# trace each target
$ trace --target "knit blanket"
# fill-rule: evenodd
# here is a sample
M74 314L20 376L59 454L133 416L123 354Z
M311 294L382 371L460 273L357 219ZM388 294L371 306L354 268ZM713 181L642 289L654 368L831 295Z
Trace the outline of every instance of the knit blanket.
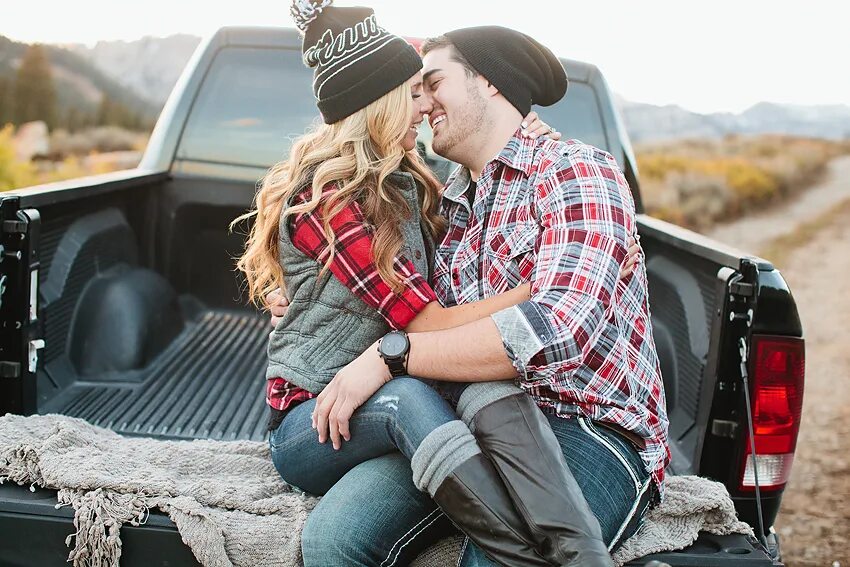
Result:
M308 515L318 500L295 492L281 480L270 460L268 445L262 442L237 441L174 441L122 436L79 419L53 415L23 417L9 414L0 418L0 480L58 490L58 506L73 506L76 532L68 535L69 559L76 566L97 567L118 566L121 554L120 527L145 523L149 510L158 508L170 517L198 561L205 566L264 566L297 567L302 565L299 534ZM664 503L651 512L639 531L619 548L614 557L619 565L650 553L684 548L695 541L700 530L718 534L751 533L750 527L736 518L734 507L723 485L698 477L668 478ZM461 538L447 538L428 549L413 564L421 567L455 564Z

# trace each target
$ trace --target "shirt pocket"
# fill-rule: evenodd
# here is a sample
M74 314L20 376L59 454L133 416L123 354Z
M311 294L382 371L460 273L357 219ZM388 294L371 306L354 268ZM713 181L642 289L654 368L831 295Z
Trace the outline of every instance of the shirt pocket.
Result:
M489 263L489 269L486 276L494 293L501 293L529 281L533 268L534 249L539 235L539 227L534 223L521 223L492 230L485 248Z

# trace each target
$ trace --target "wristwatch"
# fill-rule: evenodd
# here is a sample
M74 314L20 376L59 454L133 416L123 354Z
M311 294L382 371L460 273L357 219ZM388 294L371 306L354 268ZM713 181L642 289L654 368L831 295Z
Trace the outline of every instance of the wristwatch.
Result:
M378 349L379 355L384 361L390 370L390 374L394 377L407 374L406 365L406 359L410 349L410 343L407 334L403 331L394 330L386 334L378 343Z

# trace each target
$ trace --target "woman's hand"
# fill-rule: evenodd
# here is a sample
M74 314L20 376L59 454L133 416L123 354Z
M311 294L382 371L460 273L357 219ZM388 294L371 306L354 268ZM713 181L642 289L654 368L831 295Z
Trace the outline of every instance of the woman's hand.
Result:
M271 313L271 325L276 328L277 324L286 313L289 303L279 287L277 289L269 293L265 298L266 304Z
M561 139L561 133L541 120L535 111L531 111L523 120L521 125L523 137L524 136L534 139L541 136L544 136L556 141Z
M339 450L342 440L350 441L349 421L354 411L364 403L382 386L391 379L388 367L378 354L377 341L356 359L341 369L319 395L312 417L313 428L318 430L319 442L324 443L330 436L334 449Z
M623 279L633 273L636 264L642 255L642 251L639 240L639 235L628 237L628 251L626 260L619 273L619 279Z

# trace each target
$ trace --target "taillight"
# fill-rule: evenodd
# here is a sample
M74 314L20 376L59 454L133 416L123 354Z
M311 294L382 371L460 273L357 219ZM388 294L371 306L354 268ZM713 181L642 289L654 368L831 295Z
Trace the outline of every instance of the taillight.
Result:
M799 338L753 335L750 370L752 379L753 428L760 489L778 489L785 485L790 475L800 424L804 384L804 340ZM742 470L740 486L741 490L754 490L755 479L750 440L746 438L746 456Z

